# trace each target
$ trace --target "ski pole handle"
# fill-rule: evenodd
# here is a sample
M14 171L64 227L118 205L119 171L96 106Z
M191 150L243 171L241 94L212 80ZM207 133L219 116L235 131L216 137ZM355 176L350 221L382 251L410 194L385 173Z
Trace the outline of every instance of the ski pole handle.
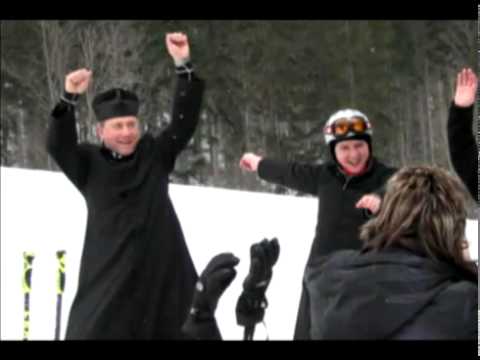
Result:
M62 300L63 294L65 287L65 279L66 281L65 272L65 262L66 250L60 250L56 252L56 256L58 261L57 284L57 299L56 314L55 331L54 340L60 340L61 326L62 304Z
M61 250L56 252L57 260L58 260L57 289L57 294L62 294L64 293L65 285L65 258L66 252L65 250Z
M24 262L23 285L23 290L24 294L32 292L31 291L31 284L32 266L35 255L31 252L24 252L23 255Z

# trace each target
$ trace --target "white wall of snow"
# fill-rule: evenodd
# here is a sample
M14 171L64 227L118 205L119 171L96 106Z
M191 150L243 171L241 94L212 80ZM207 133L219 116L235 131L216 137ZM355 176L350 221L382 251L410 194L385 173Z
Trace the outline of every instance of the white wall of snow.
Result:
M192 186L171 185L170 194L180 220L197 271L201 272L212 257L221 252L232 252L241 259L237 269L237 277L221 298L217 311L219 326L225 339L237 340L243 338L243 328L236 325L235 312L236 301L241 291L241 284L248 271L250 245L265 238L277 237L280 241L281 251L267 295L269 305L265 316L266 330L261 324L257 326L255 339L287 340L292 338L300 294L302 274L313 236L315 227L317 200L313 198L305 198ZM70 307L77 288L79 266L86 221L86 207L82 197L62 173L43 171L7 168L1 167L1 339L23 339L23 301L22 280L24 251L34 252L36 256L33 264L32 287L30 306L30 340L48 340L54 338L56 299L57 260L55 254L57 250L66 250L66 287L63 300L62 323L62 340L64 336ZM471 245L471 257L478 259L478 220L470 220L467 226L467 235Z

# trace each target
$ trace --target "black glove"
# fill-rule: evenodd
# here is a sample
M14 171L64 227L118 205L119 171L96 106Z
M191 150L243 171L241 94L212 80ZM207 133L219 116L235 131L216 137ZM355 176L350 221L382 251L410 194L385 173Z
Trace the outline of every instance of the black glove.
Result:
M236 315L238 325L245 326L252 326L263 320L265 309L268 305L265 295L266 290L270 282L272 275L272 268L278 259L280 249L278 240L275 238L269 241L265 239L258 243L253 244L250 249L251 260L249 273L243 283L243 291L238 300L236 307Z
M222 253L212 258L200 276L196 284L196 288L193 297L192 306L190 314L202 320L213 319L215 310L220 297L236 276L236 270L233 268L239 263L239 259L230 253Z

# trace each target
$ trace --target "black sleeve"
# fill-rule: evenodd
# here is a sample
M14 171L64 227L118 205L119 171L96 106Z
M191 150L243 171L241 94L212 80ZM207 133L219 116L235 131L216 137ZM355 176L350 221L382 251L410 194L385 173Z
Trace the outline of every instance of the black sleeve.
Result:
M198 124L201 105L205 86L205 82L197 77L192 73L187 74L179 74L177 77L177 82L173 100L172 119L169 125L160 135L157 139L157 142L161 148L162 157L168 170L172 171L174 167L176 158L181 151L185 148L191 139Z
M62 100L56 105L51 114L48 128L46 145L48 153L50 154L57 164L74 185L81 191L86 182L87 170L88 166L86 149L78 145L74 107L73 105Z
M448 139L450 155L453 167L466 186L473 197L478 203L478 148L472 131L473 115L473 105L466 108L458 107L452 101L449 112L448 126Z
M465 325L465 336L461 338L464 340L473 340L478 339L478 329L480 325L478 316L479 312L478 303L478 287L475 287L475 289L471 288L465 295L466 301L465 309L469 309L464 312L464 316L463 320Z
M296 190L314 195L317 194L319 182L321 181L320 176L320 167L306 164L301 164L293 162L285 162L267 158L263 158L258 165L258 173L259 177L267 181L285 186Z

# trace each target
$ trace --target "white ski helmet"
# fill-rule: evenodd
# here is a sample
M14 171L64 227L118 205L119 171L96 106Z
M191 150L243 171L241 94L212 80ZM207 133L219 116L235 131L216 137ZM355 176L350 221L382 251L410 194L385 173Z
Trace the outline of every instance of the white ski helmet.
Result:
M344 140L365 140L368 144L370 151L370 155L372 150L371 137L373 133L372 126L367 116L358 110L352 109L344 109L336 112L330 116L323 129L326 144L329 145L332 156L336 160L334 148L337 143ZM342 128L336 127L341 122L342 124Z

